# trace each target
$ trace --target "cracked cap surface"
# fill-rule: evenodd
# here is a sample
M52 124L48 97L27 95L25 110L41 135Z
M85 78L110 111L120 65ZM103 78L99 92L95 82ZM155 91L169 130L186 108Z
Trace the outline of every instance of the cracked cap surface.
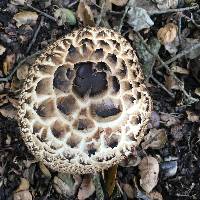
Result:
M108 168L118 163L127 156L133 153L143 137L150 115L152 107L152 102L147 90L143 83L143 75L136 55L130 44L120 35L112 30L104 28L92 28L88 27L74 31L53 43L36 61L34 65L29 69L29 74L24 84L20 98L19 114L19 125L21 129L21 134L28 148L38 160L42 161L52 169L61 172L65 172L75 174L81 174L97 172Z

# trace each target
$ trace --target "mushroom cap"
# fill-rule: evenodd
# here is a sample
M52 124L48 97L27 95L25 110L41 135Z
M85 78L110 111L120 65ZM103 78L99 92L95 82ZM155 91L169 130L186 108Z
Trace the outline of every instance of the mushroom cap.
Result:
M144 84L144 78L135 52L125 38L112 30L104 28L94 28L88 27L82 29L76 30L53 43L36 61L29 69L29 74L24 83L20 97L20 104L18 113L21 132L22 137L25 143L34 156L52 169L61 172L75 174L83 174L101 171L119 163L120 161L133 153L143 137L149 120L152 107L152 101Z

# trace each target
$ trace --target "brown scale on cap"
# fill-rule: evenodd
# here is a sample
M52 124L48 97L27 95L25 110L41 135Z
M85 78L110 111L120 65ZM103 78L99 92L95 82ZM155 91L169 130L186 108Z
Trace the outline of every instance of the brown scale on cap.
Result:
M73 32L60 39L53 44L41 55L30 69L29 74L24 84L20 98L19 117L19 123L21 130L21 134L26 144L30 150L38 160L42 161L51 168L57 171L76 174L92 173L106 169L119 162L127 156L133 153L133 149L138 145L143 137L150 115L152 107L152 102L147 90L143 83L143 76L135 52L127 41L120 35L111 30L104 28L84 28Z

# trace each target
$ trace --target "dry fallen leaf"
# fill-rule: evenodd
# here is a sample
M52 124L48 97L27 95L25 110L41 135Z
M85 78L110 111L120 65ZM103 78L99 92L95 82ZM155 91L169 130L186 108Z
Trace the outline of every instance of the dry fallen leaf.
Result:
M23 85L24 80L21 80L21 81L16 77L18 76L13 76L10 88L12 91L16 91L21 89Z
M83 22L84 26L95 26L94 17L92 12L90 8L86 3L87 2L81 1L80 2L78 6L77 13L77 15L81 22Z
M10 3L14 5L25 5L23 4L27 1L25 0L11 0Z
M128 3L129 6L134 7L138 7L142 8L147 11L147 12L149 15L153 15L158 12L160 11L157 7L157 5L156 4L149 0L141 0L143 1L139 0L129 0Z
M199 96L200 96L200 88L196 88L195 90L195 94Z
M146 28L150 28L150 27L155 24L154 23L149 16L146 10L142 8L138 7L131 7L128 12L128 23L135 31L139 31Z
M45 163L39 162L39 167L43 174L47 177L51 178L51 174L47 167L43 164Z
M140 180L140 186L148 193L150 193L155 186L156 186L158 181L159 167L158 161L153 157L149 156L143 158L139 165L139 169L140 171L139 173L141 177Z
M171 54L174 55L177 53L179 45L180 45L180 41L178 37L177 35L175 39L173 39L175 40L169 43L165 43L164 45L165 49Z
M125 159L122 160L119 164L120 166L125 167L132 167L136 166L140 163L141 159L139 155L135 154L134 155L130 155Z
M14 191L17 192L24 191L29 189L29 181L27 179L23 178L21 178L21 182L17 189Z
M110 2L118 6L123 6L127 4L128 0L110 0Z
M168 23L168 24L158 30L157 37L162 44L165 44L170 43L174 41L177 35L177 31L178 29L177 25L176 25L173 23Z
M195 112L187 111L186 110L188 120L192 122L198 122L199 120L199 115L194 113Z
M33 164L38 163L38 161L34 159L35 160L23 160L23 162L28 171L29 171L30 166Z
M13 105L7 104L9 105L6 105L0 108L0 114L7 118L9 118L17 120L17 109L12 106Z
M189 71L187 69L174 65L173 65L171 69L174 73L185 74L185 75L189 75Z
M89 175L85 175L81 184L80 188L78 192L78 199L80 200L84 200L91 196L95 191L95 187L93 182L90 176Z
M15 62L16 57L15 54L10 54L9 56L8 54L3 62L3 71L6 76L12 68Z
M27 179L23 178L21 178L21 182L17 189L15 191L13 196L13 200L32 200L32 196L30 192L28 191L29 187L29 181Z
M163 200L163 198L161 194L162 193L160 193L156 191L155 192L151 192L148 196L150 199L151 200Z
M70 196L74 195L75 192L74 187L74 180L72 176L68 174L64 175L61 174L60 173L61 177L55 176L53 180L53 186L56 191L60 194L64 195L65 196Z
M152 51L151 53L146 49L145 45L141 43L141 41L136 34L134 37L134 45L136 49L139 59L141 60L142 66L143 71L146 78L147 80L151 76L153 68L154 65L156 60L155 57L150 53L157 55L161 46L161 45L157 38L153 37L150 37L147 41L148 46Z
M79 175L73 176L69 174L58 173L58 175L54 177L53 182L53 186L56 191L60 194L64 195L65 196L70 196L74 195L77 190L77 189L81 183L82 180L80 176Z
M36 12L26 11L21 11L23 12L19 12L14 15L13 19L16 20L17 23L16 24L17 27L21 27L20 26L25 24L29 24L33 25L37 23L36 22L38 18L38 14Z
M66 23L68 23L70 25L75 25L76 23L76 18L73 11L70 10L65 8L59 8L55 10L54 15L54 16L57 20L59 26L61 26L65 24Z
M173 77L172 75L165 75L165 85L168 90L180 90L180 87L179 87L177 82Z
M17 70L17 77L19 80L23 80L27 77L28 73L28 69L29 65L27 64L22 64Z
M153 0L156 4L157 2L157 7L162 10L166 10L170 8L176 8L179 2L178 0Z
M173 125L179 124L180 122L180 120L176 117L168 113L161 113L160 117L162 122L163 122L165 126L169 127Z
M150 123L149 121L148 128L158 128L160 125L160 117L158 113L154 111L151 113Z
M111 196L115 187L116 181L117 169L117 165L114 165L114 166L110 168L107 170L106 169L104 173L105 177L105 186L107 191L109 195L110 196Z
M3 105L8 103L8 99L7 94L0 94L0 106L4 106ZM2 90L3 90L3 89L2 88ZM0 91L1 91L1 90L0 89Z
M30 192L28 191L19 191L21 192L14 193L13 198L13 200L32 200L32 196Z
M1 55L5 52L6 48L0 44L0 55Z
M165 129L157 129L153 128L155 129L151 129L148 134L144 136L144 142L141 144L143 149L149 149L147 148L158 149L163 148L167 140L167 137Z
M132 188L130 184L123 184L122 187L128 198L133 199L134 199L135 195L135 192L133 188Z
M12 139L8 134L7 137L5 141L6 144L9 145L11 144Z

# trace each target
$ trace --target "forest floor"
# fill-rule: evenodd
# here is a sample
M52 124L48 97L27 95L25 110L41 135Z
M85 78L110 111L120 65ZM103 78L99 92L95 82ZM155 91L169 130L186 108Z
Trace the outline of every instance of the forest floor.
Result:
M29 200L100 199L113 199L174 200L178 199L185 200L200 200L200 101L200 2L196 0L161 0L130 0L127 5L127 0L88 0L84 1L68 0L27 0L0 0L0 200ZM65 175L48 169L42 162L37 162L28 150L20 136L20 132L17 122L17 112L18 98L22 84L27 75L28 68L45 47L73 30L86 26L101 26L113 29L120 32L132 45L138 56L146 78L146 84L152 97L154 106L152 115L147 134L150 138L146 137L138 148L137 162L134 158L127 158L126 163L122 163L117 167L113 167L107 171L105 176L101 174L78 176ZM141 185L141 172L139 168L141 160L147 159L151 160L152 156L159 165L158 177L152 176L151 172L153 167L147 163L146 170L147 176L145 180L146 187ZM151 188L149 192L146 188Z

